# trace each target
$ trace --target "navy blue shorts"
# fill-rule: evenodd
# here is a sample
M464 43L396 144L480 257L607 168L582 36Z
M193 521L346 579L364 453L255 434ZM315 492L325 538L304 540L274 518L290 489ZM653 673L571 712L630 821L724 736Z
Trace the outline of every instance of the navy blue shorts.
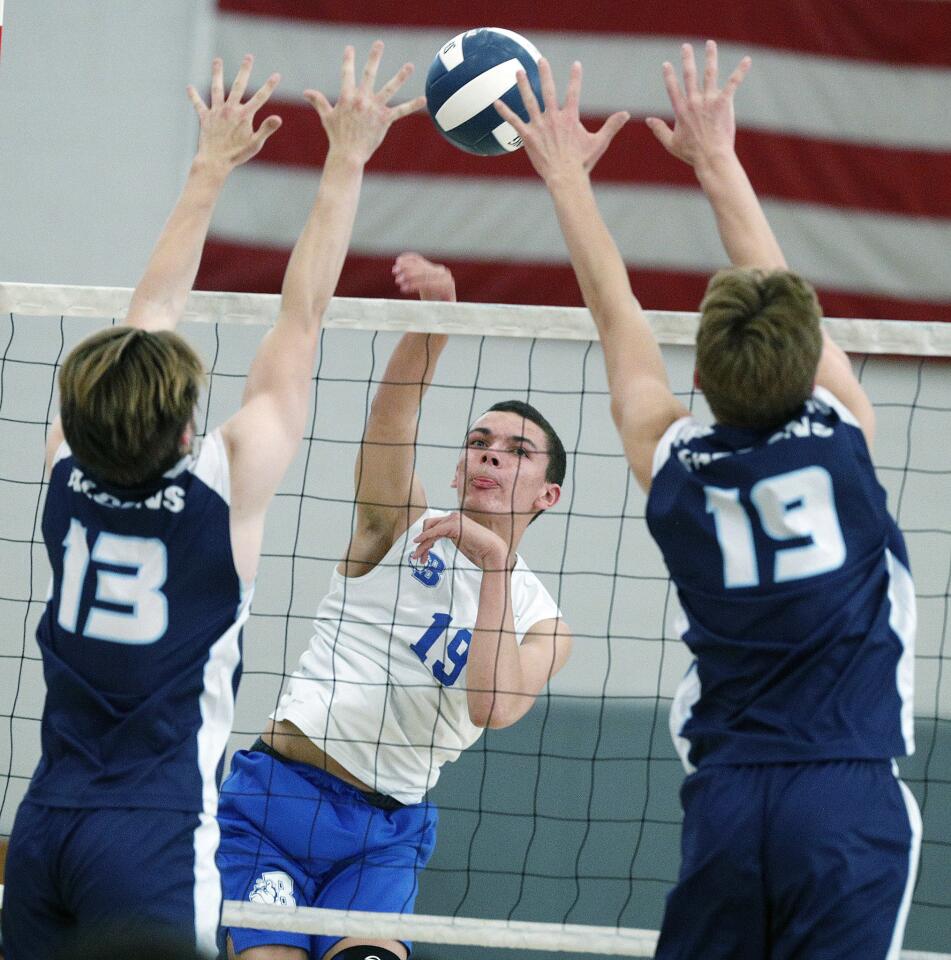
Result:
M681 868L678 882L669 895L656 960L717 960L789 960L793 958L834 958L838 960L897 960L916 875L922 823L916 802L887 761L836 761L823 763L704 767L687 778L680 793L684 812Z
M44 807L25 800L18 807L7 855L2 921L3 941L7 960L35 960L52 957L77 934L135 920L139 927L165 929L213 955L221 908L220 882L213 857L218 834L215 820L203 814L145 809L72 809Z
M225 900L384 912L411 912L418 892L418 874L429 860L435 843L437 811L428 801L387 810L370 804L361 791L311 765L280 759L257 750L236 752L232 761L232 770L222 787L219 808L221 835L218 860ZM300 948L319 960L341 937L234 928L228 930L236 953L254 946L281 944Z

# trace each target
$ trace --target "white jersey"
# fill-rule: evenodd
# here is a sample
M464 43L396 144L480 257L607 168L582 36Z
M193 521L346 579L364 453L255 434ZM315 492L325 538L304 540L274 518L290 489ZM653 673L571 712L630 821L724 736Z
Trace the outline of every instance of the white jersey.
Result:
M436 542L425 565L409 560L425 519L446 515L429 509L399 538L373 570L359 578L346 578L335 569L314 623L316 630L272 718L292 722L324 751L365 784L404 803L417 803L436 784L442 764L454 760L480 737L483 729L470 722L466 694L466 664L471 633L477 620L482 571L445 539ZM511 578L514 624L518 643L536 622L560 617L560 611L547 590L519 556Z

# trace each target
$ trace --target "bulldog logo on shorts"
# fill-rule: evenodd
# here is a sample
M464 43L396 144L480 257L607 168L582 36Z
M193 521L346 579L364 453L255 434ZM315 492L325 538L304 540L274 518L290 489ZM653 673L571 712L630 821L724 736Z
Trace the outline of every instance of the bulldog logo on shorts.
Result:
M294 881L289 875L281 871L270 871L264 873L256 879L248 897L250 902L290 907L296 907L296 901L294 897Z

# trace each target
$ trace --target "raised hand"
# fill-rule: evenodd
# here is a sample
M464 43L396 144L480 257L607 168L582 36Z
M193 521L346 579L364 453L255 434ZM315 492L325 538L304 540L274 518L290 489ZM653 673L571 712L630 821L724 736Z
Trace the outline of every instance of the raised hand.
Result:
M502 538L478 522L456 511L445 516L424 520L423 530L414 540L417 546L412 555L415 560L425 562L431 549L439 539L447 539L455 543L459 550L474 564L486 572L504 570L508 560L508 548Z
M281 77L275 72L245 104L241 102L247 87L253 63L253 56L249 54L244 57L227 97L224 92L222 59L217 58L213 61L210 97L210 106L206 104L193 85L187 86L187 93L198 115L200 124L198 157L220 165L228 171L252 158L260 151L266 141L281 125L281 118L276 115L269 116L255 132L253 128L255 114L267 101L278 84Z
M661 118L646 117L646 123L659 141L670 153L694 167L734 152L735 134L734 95L750 68L752 59L744 57L732 73L721 90L718 86L718 59L716 42L708 40L705 47L705 64L702 89L699 83L693 49L690 44L683 44L681 50L682 56L683 90L678 82L675 69L669 61L663 64L664 81L674 113L675 122L672 130Z
M579 107L582 72L581 63L576 60L572 66L564 104L559 108L555 84L550 65L544 57L538 64L545 109L541 109L524 71L517 71L518 87L530 119L525 122L502 101L496 101L495 107L500 116L511 124L522 138L527 153L538 174L547 181L552 177L580 166L586 172L590 172L605 151L616 134L630 118L629 112L621 111L612 114L596 132L589 132L580 121Z
M408 294L418 294L422 301L456 301L455 281L451 272L445 265L433 263L420 255L412 252L401 254L395 261L392 270L395 282L401 293Z
M357 85L354 67L354 48L350 45L345 48L342 65L340 94L336 104L332 105L324 94L314 89L305 90L304 95L318 113L330 143L330 151L339 153L359 163L365 163L382 141L392 123L422 108L426 104L423 96L389 107L388 103L413 72L413 64L406 63L379 91L374 91L375 82L384 47L382 41L376 41L372 47L362 74L361 82Z

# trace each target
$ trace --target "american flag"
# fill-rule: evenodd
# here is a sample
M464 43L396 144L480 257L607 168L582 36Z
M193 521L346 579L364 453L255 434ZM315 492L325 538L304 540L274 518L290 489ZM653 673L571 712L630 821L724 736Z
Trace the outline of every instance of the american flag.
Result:
M695 310L710 273L725 264L714 221L690 169L665 153L641 120L647 115L671 115L660 73L664 59L679 65L679 43L718 39L724 76L748 52L754 69L737 95L737 147L792 267L816 284L827 316L951 321L951 4L945 0L681 0L544 4L518 0L471 0L466 4L408 4L391 0L217 0L215 47L232 68L248 50L256 55L258 82L274 69L284 74L275 105L285 122L257 160L238 170L218 209L197 285L204 288L268 292L278 291L287 256L311 203L326 144L316 115L299 95L308 86L336 95L342 48L353 42L359 62L377 37L386 43L381 77L411 60L417 71L401 95L421 94L429 64L444 41L472 26L501 26L524 34L548 57L563 88L571 61L580 59L585 71L582 104L589 129L620 108L634 116L596 167L594 178L601 208L631 272L634 290L648 309ZM498 158L470 157L444 141L424 112L397 124L369 164L351 250L338 291L341 296L396 297L389 270L394 255L411 248L452 266L461 299L496 303L581 304L548 194L522 152Z

